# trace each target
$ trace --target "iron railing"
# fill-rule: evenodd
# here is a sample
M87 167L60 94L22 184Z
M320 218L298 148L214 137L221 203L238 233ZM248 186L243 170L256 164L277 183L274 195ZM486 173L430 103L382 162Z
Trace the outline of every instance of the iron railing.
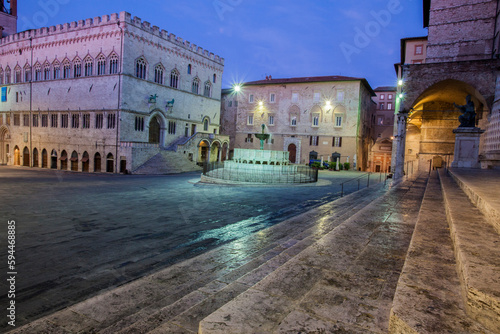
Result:
M203 175L211 178L228 181L252 183L280 184L303 183L310 183L317 182L318 178L318 170L308 166L288 165L274 165L252 164L246 164L232 163L230 160L229 163L217 162L205 163L203 167Z
M369 188L371 183L372 187L375 184L381 183L383 177L384 187L387 181L387 172L381 173L383 172L377 173L368 172L356 178L345 181L341 183L341 197L343 197L345 188L347 188L347 184L351 183L349 189L352 190L348 193L356 191L356 186L355 182L357 182L357 191L364 187Z

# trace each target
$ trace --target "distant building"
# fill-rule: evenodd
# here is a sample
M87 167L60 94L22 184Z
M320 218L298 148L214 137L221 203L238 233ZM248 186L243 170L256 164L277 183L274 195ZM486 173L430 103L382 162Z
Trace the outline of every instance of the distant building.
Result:
M406 139L403 155L398 160L405 159L405 165L424 171L429 169L430 161L434 159L442 160L446 164L450 164L454 158L455 135L452 131L460 125L458 118L460 112L453 104L464 105L466 96L471 95L477 113L476 126L486 131L481 137L479 160L483 168L500 167L500 91L498 70L500 63L500 27L497 23L498 11L498 1L492 0L478 2L471 0L424 0L424 27L428 27L429 31L426 50L422 50L425 60L414 58L417 46L421 44L425 46L425 38L406 39L402 40L402 65L400 69L402 99L401 107L396 110L405 110L409 112L406 127Z
M372 98L376 105L376 109L372 116L371 122L372 134L372 144L370 148L369 166L369 170L375 172L390 172L391 161L394 121L394 114L396 98L396 87L379 87L374 90L376 96Z
M231 143L231 149L238 148L258 149L260 144L255 134L261 132L261 125L265 124L265 131L273 135L265 144L266 150L281 150L290 152L290 163L305 164L309 162L310 153L317 154L317 159L331 160L332 154L340 154L342 163L350 162L352 168L366 170L368 161L368 153L370 142L369 131L372 103L371 98L375 94L366 79L338 76L274 79L270 77L263 80L244 83L240 92L225 90L222 107L222 114L224 133L230 133L235 139Z
M219 160L223 155L223 147L228 147L228 136L219 136L220 114L221 80L224 67L224 59L126 12L12 34L0 40L0 83L2 94L0 105L0 163L4 164L92 172L133 172L157 155L163 155L170 149L170 158L191 161L193 166L208 159ZM149 168L149 172L155 173L154 168Z
M17 0L12 0L8 1L4 0L0 0L0 37L4 37L13 34L17 32Z

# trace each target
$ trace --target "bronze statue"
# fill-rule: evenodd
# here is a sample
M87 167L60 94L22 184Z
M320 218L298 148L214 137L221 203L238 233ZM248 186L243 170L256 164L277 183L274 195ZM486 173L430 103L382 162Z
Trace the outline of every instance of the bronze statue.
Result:
M460 124L459 127L475 127L475 118L476 116L474 103L471 99L471 95L469 94L466 98L466 104L464 105L458 105L454 103L453 103L455 107L459 109L462 113L459 117Z

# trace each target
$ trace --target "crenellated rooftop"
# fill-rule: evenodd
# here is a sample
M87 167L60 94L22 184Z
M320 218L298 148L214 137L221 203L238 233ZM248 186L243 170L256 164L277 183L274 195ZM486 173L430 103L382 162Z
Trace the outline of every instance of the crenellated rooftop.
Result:
M123 12L91 18L84 20L74 21L69 23L59 24L55 26L45 27L23 31L0 39L0 46L10 43L53 35L63 33L72 32L89 28L112 24L121 22L141 29L147 32L188 50L198 54L223 65L225 59L188 41L156 26L152 26L150 22L144 21L138 17L132 17L130 13L123 11Z

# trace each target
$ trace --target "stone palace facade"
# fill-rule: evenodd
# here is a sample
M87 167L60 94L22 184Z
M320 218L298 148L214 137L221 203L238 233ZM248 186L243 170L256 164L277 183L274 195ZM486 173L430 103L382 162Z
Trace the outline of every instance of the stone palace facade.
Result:
M220 116L221 82L224 66L224 59L126 12L11 34L0 40L0 164L92 172L134 172L154 157L170 151L169 159L183 159L194 165L208 159L212 161L224 158L230 139L219 134Z

